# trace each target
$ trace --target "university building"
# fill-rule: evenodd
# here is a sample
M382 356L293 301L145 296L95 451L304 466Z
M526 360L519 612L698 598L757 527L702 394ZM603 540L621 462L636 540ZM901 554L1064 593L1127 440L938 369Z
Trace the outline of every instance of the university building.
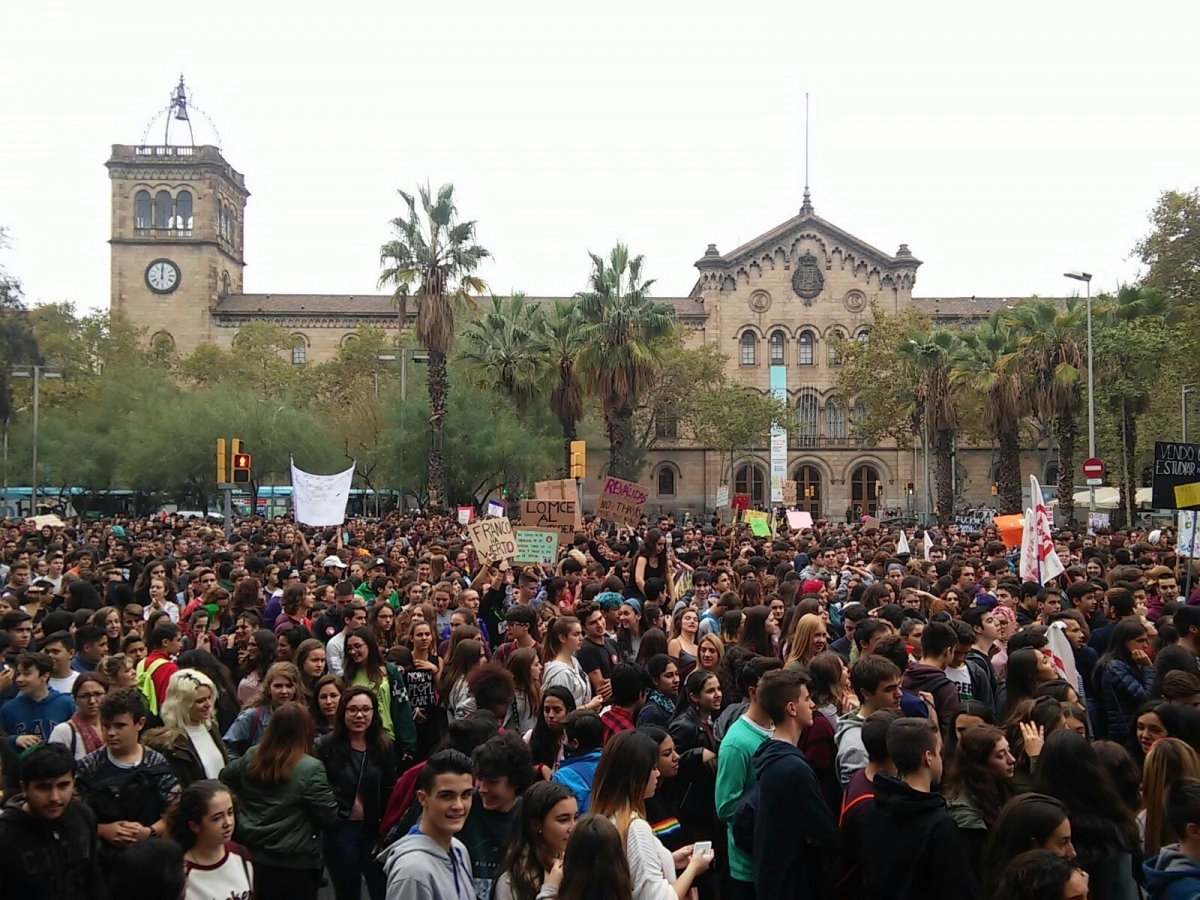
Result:
M889 254L817 215L807 188L798 215L727 253L710 244L695 264L699 276L687 297L654 298L673 307L691 345L712 344L728 357L729 377L752 388L784 394L797 411L798 425L787 438L785 475L797 483L797 506L817 516L841 517L849 506L871 513L887 508L915 511L923 507L924 467L919 445L905 449L888 443L869 445L852 435L857 398L840 396L835 389L838 365L831 338L838 336L869 340L871 303L891 312L915 304L941 322L983 318L1007 298L913 298L920 261L904 243ZM297 365L329 359L364 326L396 330L396 309L389 295L244 294L244 213L249 194L244 176L225 160L218 146L170 143L168 129L163 142L113 146L107 165L112 189L111 256L111 309L145 331L151 343L186 355L206 341L228 348L244 323L263 319L287 328L295 338L290 360ZM640 480L652 490L647 509L697 513L712 509L721 478L719 453L662 433ZM962 503L990 505L996 458L993 447L958 447L955 470ZM731 493L748 493L755 505L770 505L771 455L766 444L735 463ZM1023 474L1035 473L1045 485L1057 482L1056 452L1046 440L1024 453ZM189 109L181 80L166 116L186 120ZM598 495L598 470L585 493ZM592 447L593 471L601 448Z

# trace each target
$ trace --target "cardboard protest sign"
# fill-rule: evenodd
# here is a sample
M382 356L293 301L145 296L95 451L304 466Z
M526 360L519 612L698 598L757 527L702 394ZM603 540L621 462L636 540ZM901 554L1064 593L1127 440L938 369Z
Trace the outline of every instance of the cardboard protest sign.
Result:
M499 518L489 518L470 523L466 526L471 542L480 556L490 560L496 560L512 557L516 551L516 543L511 525L507 519Z
M797 503L798 489L797 482L784 480L782 484L782 504L791 505Z
M649 494L649 488L638 484L609 476L606 480L596 508L596 513L600 517L624 524L636 524L641 516Z
M554 564L557 560L560 532L550 529L519 528L514 530L514 535L517 549L512 561L517 563Z
M522 526L553 529L563 534L573 535L583 527L577 501L573 500L521 500L521 515L520 522Z
M880 521L877 517L869 516L863 516L862 522L865 529L878 529L880 525Z
M568 479L535 482L535 498L541 500L577 500L577 488L575 479Z

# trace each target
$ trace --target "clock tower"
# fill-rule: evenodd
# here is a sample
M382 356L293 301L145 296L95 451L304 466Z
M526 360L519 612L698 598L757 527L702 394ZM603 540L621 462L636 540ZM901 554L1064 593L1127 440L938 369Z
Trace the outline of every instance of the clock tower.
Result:
M186 354L212 339L210 312L223 298L243 291L243 227L247 196L244 177L223 158L216 129L209 124L215 141L196 144L191 117L204 114L192 103L181 78L168 106L150 124L139 145L114 145L107 165L112 189L111 260L111 310L145 332L145 340L162 349Z

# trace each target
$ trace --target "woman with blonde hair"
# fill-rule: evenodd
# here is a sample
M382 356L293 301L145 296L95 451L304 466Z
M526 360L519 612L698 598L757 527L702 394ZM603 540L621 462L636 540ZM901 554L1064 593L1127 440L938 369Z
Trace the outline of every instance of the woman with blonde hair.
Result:
M605 746L595 773L590 808L590 813L607 818L615 826L629 864L634 900L685 900L696 877L707 870L712 861L712 852L694 855L690 844L671 853L655 835L646 817L646 799L655 794L659 780L658 763L659 747L650 737L637 731L622 731L612 737Z
M1145 857L1151 858L1157 855L1163 846L1178 842L1182 837L1175 833L1164 813L1165 796L1168 787L1184 778L1200 778L1200 757L1190 745L1176 738L1166 738L1155 743L1145 758L1141 783L1141 809L1137 816L1138 827L1142 835Z
M171 675L160 712L164 726L144 733L143 743L164 754L182 788L197 781L217 778L228 760L215 715L216 686L207 675L197 669L180 669Z
M293 701L306 705L307 701L299 671L294 664L287 662L277 662L270 665L256 693L246 705L224 736L224 742L231 757L239 757L261 740L273 713L284 704Z
M725 655L725 644L719 635L711 632L701 637L697 645L697 667L712 672L717 672Z
M113 691L137 686L137 677L133 660L126 653L118 653L103 657L97 666L97 670L108 679L108 691Z
M800 616L794 623L786 648L785 666L791 667L806 664L818 654L827 651L829 642L825 621L818 615L810 613Z

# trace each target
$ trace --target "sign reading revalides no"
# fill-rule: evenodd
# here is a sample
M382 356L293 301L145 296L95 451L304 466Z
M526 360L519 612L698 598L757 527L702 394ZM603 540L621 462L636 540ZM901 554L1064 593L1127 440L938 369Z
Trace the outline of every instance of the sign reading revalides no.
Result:
M1155 442L1152 490L1152 507L1159 509L1188 509L1200 507L1200 444L1169 442Z

